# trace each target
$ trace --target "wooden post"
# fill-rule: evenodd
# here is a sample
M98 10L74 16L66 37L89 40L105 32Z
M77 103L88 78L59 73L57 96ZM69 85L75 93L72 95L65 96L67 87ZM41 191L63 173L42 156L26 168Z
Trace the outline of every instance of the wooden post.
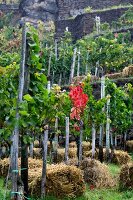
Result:
M98 73L99 64L99 61L97 62L96 62L95 75L96 77Z
M124 135L124 150L126 150L126 146L127 136L127 132L125 132Z
M58 56L58 46L56 38L55 41L55 58L57 62Z
M46 195L46 171L47 167L46 169L47 163L47 149L48 135L48 126L46 127L45 125L45 128L47 128L45 131L44 129L43 140L43 164L42 175L41 190L41 196L43 199Z
M106 153L107 161L109 161L109 157L110 145L110 117L109 113L110 105L110 97L107 101L107 117L106 130Z
M19 117L20 119L19 112L19 105L22 101L23 96L24 82L25 63L26 55L26 25L24 22L22 33L22 45L21 58L20 71L19 80L18 97L16 113L16 122L14 130L12 135L11 142L12 140L11 151L11 161L10 159L11 167L11 173L12 179L11 177L12 184L11 199L16 200L18 195L17 194L18 188L17 184L18 174L18 153L19 135Z
M75 48L74 51L73 57L73 61L71 66L71 70L70 74L71 72L70 77L70 83L71 83L74 76L74 72L75 68L76 58L77 48Z
M60 73L58 85L61 86L62 78L62 73Z
M110 132L110 136L111 146L114 146L113 135L111 130Z
M78 56L78 63L77 72L77 76L81 75L80 74L80 49L79 47Z
M57 155L58 141L58 132L57 134L58 130L58 117L56 117L55 124L55 134L53 146L54 156L54 160L53 158L54 163L57 163Z
M92 127L92 159L96 158L95 157L95 147L96 133L95 124L93 122Z
M87 52L86 61L86 66L85 73L87 76L88 72L90 73L89 69L88 68L88 64L89 52Z
M48 81L47 86L48 93L50 93L51 87L51 83L52 82Z
M52 86L54 84L55 72L53 70L52 79L52 84L51 82Z
M30 157L33 158L33 147L34 149L33 141L30 145L30 149L29 147L30 151Z
M28 144L25 144L23 141L23 135L21 138L21 177L24 187L25 196L28 198Z
M79 145L79 157L78 164L79 166L82 160L82 146L83 132L83 123L81 120L80 125L80 132Z
M48 72L48 78L50 76L51 66L52 53L52 52L51 50L49 59Z
M67 164L68 163L68 159L69 147L69 117L66 117L66 136L65 149L65 163Z
M103 124L100 125L100 129L99 144L99 156L98 157L101 162L103 162L103 140L104 126ZM101 99L105 97L105 78L103 75L101 78ZM101 110L103 111L106 109L104 108Z
M115 135L115 149L117 146L117 135Z

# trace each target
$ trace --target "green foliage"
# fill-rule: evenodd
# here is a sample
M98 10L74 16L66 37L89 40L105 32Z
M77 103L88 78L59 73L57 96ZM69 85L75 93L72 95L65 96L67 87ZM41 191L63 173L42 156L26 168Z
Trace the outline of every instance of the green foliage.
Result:
M111 95L110 106L110 114L111 124L112 130L113 130L115 134L120 134L124 133L127 129L129 129L132 124L132 119L131 117L133 112L132 111L132 100L127 92L126 92L121 88L116 86L116 84L110 81L107 81L106 86L106 93Z
M11 64L15 64L13 63L19 64L20 62L20 55L19 54L14 52L15 53L5 52L7 53L2 53L0 56L0 66L5 67L10 65Z
M17 88L18 74L18 70L19 66L14 63L15 64L10 65L5 68L0 68L1 69L0 78L0 83L1 81L0 88L0 114L1 112L0 119L0 141L5 140L6 140L9 138L15 122L15 117L16 111L15 113L16 104Z
M126 11L120 18L120 20L122 24L128 26L126 25L131 26L133 26L133 7L132 7Z
M89 54L88 62L91 67L91 69L95 68L97 60L98 61L99 61L101 68L102 66L105 72L118 71L122 70L123 68L129 64L132 57L132 49L133 47L131 43L130 42L130 33L123 34L119 34L117 40L112 33L108 33L108 34L104 36L100 36L96 38L90 38L86 37L86 38L79 41L79 43L81 47L81 52L83 48L84 49L88 50ZM83 59L86 59L86 55L81 53L84 57ZM123 44L121 38L125 38Z
M12 12L6 14L2 13L2 14L0 22L0 29L2 29L6 24L6 26L9 25L12 17Z
M89 99L88 104L87 102L87 107L84 113L84 122L86 130L85 131L87 135L89 135L91 131L92 125L93 124L95 124L96 129L99 129L101 122L103 125L106 121L106 115L103 109L105 105L107 100L106 98L100 99L99 100L95 99L94 95L93 94L92 86L90 82L90 76L89 74L84 82L84 92L88 95Z

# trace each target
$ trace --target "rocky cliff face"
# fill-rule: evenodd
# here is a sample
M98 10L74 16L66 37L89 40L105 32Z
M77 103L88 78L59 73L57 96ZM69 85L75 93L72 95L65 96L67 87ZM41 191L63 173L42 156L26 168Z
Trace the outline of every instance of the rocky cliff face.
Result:
M20 7L21 13L22 11L22 16L25 16L31 19L38 20L38 19L44 21L55 20L57 18L58 14L58 9L56 0L21 0Z

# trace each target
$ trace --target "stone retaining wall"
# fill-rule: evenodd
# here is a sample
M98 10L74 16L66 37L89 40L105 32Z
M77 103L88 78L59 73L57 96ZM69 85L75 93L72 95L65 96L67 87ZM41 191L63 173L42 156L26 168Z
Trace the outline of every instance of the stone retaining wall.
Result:
M133 0L57 0L58 5L59 19L59 20L64 19L68 19L66 18L71 17L71 13L75 10L78 10L83 9L87 7L91 7L93 9L101 9L114 6L122 5L133 4Z
M93 29L95 22L95 18L96 16L100 16L101 20L102 23L106 22L110 23L113 21L117 21L120 16L129 8L121 8L117 9L113 9L104 11L89 13L83 14L78 16L74 19L66 20L62 20L56 21L56 38L62 37L65 30L67 26L69 28L67 29L71 32L74 39L78 39L84 36L85 35L90 34L93 30Z

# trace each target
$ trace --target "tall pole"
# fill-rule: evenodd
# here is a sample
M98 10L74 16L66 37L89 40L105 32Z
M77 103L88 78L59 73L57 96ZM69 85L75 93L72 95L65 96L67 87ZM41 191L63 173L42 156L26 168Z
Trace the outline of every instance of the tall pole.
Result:
M18 153L19 135L19 118L20 120L19 111L19 105L22 101L23 96L24 84L24 75L25 69L26 51L26 25L24 22L22 32L22 42L21 59L20 69L19 80L18 97L16 112L16 122L14 130L12 135L11 142L12 140L11 151L11 161L10 159L11 167L11 173L12 179L11 177L12 184L11 199L13 200L17 199L18 194L17 196L18 187L17 183L18 177Z
M76 58L77 48L75 48L74 51L73 57L73 61L71 66L71 70L70 74L71 72L70 77L70 83L71 83L74 76L74 72L75 68Z
M107 113L106 111L107 115L106 132L106 155L107 161L109 161L109 157L110 145L110 112L109 114L110 108L110 98L108 98L107 103Z
M80 49L79 47L78 56L78 61L77 74L77 78L80 74Z
M47 150L48 136L48 126L45 126L46 130L44 130L43 139L43 164L42 175L41 190L41 196L43 199L46 195L46 173L47 159Z
M103 124L100 124L100 129L99 144L99 156L98 156L100 161L103 162L103 140L104 126ZM101 99L105 97L105 76L102 76L101 79ZM101 110L103 111L106 109L104 108Z
M53 147L54 155L54 163L58 162L57 161L57 155L58 141L58 118L56 115L55 124L55 130L54 143Z
M55 58L56 62L58 58L58 46L57 39L55 39Z
M80 132L79 145L79 157L78 164L79 166L82 160L82 147L83 133L83 121L80 121Z
M48 72L48 78L50 76L51 66L52 55L52 51L51 50L49 59Z
M92 127L92 159L96 158L95 157L95 145L96 137L96 133L95 124L93 122Z
M65 150L65 163L67 164L68 163L68 159L69 145L69 117L66 117L66 137Z

